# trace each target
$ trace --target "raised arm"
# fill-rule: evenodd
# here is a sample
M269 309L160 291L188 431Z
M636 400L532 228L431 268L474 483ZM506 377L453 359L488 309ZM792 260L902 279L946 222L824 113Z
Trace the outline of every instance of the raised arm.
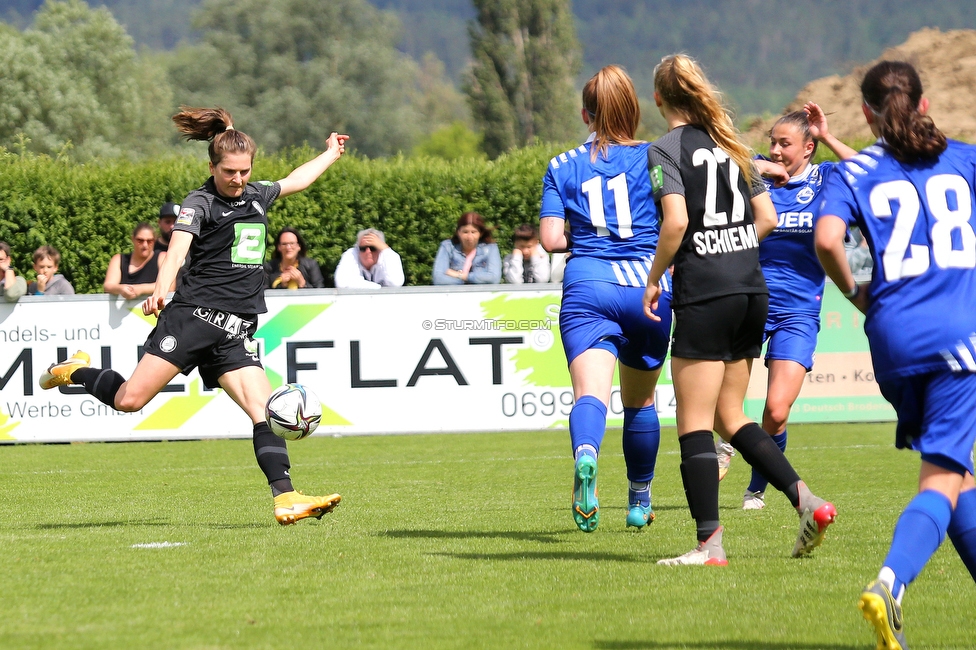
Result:
M278 181L281 191L279 196L284 197L302 191L308 187L337 160L345 151L345 144L349 137L348 135L343 135L333 132L328 139L326 150L318 156L294 169L287 177Z

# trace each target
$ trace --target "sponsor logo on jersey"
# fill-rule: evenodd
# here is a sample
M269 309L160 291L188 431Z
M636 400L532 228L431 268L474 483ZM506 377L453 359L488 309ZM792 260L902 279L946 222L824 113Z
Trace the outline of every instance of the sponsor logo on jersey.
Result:
M176 349L178 344L176 338L170 335L165 337L160 341L159 345L160 351L167 353L171 352Z
M193 223L193 219L195 215L195 211L193 208L183 207L181 209L177 219L177 224L186 225L190 225Z
M243 206L246 202L247 200L242 198L241 200L235 201L230 204L233 207L239 207Z
M226 217L231 215L234 212L232 211L222 211L221 214L222 217Z
M780 213L778 218L777 229L803 229L810 232L813 228L813 213L808 211L797 212L793 211Z
M813 189L809 187L803 187L796 195L796 200L802 203L806 204L813 200L815 193Z
M214 309L202 307L197 307L193 313L194 316L226 332L231 337L241 337L246 336L246 333L253 323L250 321L245 320L234 314Z

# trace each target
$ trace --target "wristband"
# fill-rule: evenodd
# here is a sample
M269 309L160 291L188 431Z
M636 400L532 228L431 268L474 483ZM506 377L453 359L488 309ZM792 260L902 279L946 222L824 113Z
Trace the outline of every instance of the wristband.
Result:
M848 292L842 292L842 295L849 300L854 298L859 294L860 288L859 284L855 282L853 288Z

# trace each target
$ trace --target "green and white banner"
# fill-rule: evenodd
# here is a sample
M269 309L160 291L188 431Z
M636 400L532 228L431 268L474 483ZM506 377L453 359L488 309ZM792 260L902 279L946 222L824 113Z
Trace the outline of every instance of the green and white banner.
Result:
M573 396L558 329L559 286L543 285L539 289L503 286L486 289L416 287L375 292L338 292L334 290L276 291L267 293L269 313L262 315L256 335L272 386L295 381L308 386L323 403L323 419L316 435L466 431L534 430L567 426ZM90 355L94 366L111 367L128 377L140 358L142 346L156 319L142 316L141 302L102 295L21 299L17 304L0 304L0 441L140 440L251 437L249 418L220 390L205 390L196 371L177 378L139 413L120 413L108 408L76 386L43 391L36 384L45 367L82 349ZM894 414L881 397L873 377L861 318L833 288L828 286L817 362L793 411L792 421L893 420ZM761 416L766 374L757 361L746 406L753 417ZM674 393L666 371L657 392L657 404L663 423L674 423ZM623 421L619 393L614 391L608 416L611 427Z

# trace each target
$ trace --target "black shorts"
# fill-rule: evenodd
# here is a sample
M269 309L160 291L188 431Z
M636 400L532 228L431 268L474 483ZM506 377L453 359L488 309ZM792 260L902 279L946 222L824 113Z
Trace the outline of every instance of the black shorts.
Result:
M260 360L257 342L252 338L257 328L257 316L252 314L244 315L234 314L213 309L178 303L170 303L161 312L156 326L149 335L144 348L145 352L166 360L180 368L183 374L189 374L196 366L204 383L208 388L218 388L218 377L230 371L249 366L263 367Z
M768 294L735 294L690 304L673 307L675 325L673 334L671 356L680 358L729 361L760 357L768 308Z

